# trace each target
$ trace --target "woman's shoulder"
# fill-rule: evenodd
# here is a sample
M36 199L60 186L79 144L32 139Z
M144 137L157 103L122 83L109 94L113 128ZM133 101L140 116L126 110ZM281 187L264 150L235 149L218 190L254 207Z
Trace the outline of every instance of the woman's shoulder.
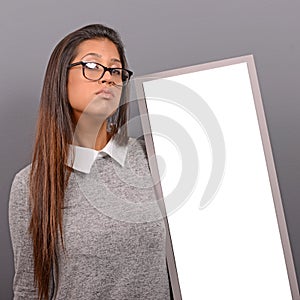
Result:
M15 185L22 185L29 182L29 178L31 167L31 163L21 169L16 172L14 176L13 183Z
M128 146L127 161L129 165L133 168L142 172L147 172L148 174L149 168L149 163L146 148L145 142L143 139L130 137L128 141Z
M28 192L29 182L29 177L31 168L31 164L29 164L24 167L16 172L12 181L10 194L13 195L17 195L15 194L21 193L23 194Z
M134 152L132 153L140 152L145 154L146 156L146 147L144 139L140 138L129 137L128 141L129 151Z
M137 160L141 159L143 160L147 160L147 154L145 141L141 138L137 138L129 137L128 142L128 154L126 154L130 157L134 157L136 161Z

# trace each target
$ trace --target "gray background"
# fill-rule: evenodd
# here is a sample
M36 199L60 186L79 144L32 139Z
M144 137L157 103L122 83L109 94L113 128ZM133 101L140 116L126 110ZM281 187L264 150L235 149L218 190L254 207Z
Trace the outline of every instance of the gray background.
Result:
M300 219L298 215L300 187L300 160L298 156L300 152L300 104L299 100L300 88L300 36L299 32L300 14L300 1L256 0L252 1L234 0L221 1L209 0L188 0L184 1L164 0L154 0L150 1L134 0L87 1L77 2L69 0L41 2L36 0L1 2L0 21L0 36L1 40L0 55L0 85L1 89L0 104L1 175L0 228L1 238L0 299L12 299L13 259L9 236L7 210L10 185L15 173L30 161L38 104L44 72L50 54L56 44L63 36L77 28L90 23L100 22L113 27L119 31L125 43L129 63L136 76L233 57L249 54L254 54L269 130L292 246L295 261L299 278L300 266Z

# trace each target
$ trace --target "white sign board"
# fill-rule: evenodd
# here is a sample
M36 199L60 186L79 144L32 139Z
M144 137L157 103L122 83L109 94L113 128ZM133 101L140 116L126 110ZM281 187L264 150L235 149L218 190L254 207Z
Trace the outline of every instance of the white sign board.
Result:
M144 99L139 105L151 171L159 182L158 197L163 198L171 241L168 262L174 299L233 300L283 300L298 299L298 292L288 236L264 113L252 55L139 77L137 83L138 96Z

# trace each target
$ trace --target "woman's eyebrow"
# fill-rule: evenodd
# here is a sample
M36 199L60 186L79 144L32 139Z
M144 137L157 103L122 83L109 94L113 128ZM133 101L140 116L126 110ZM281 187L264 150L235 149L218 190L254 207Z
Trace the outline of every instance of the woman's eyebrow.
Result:
M87 56L95 56L99 58L103 57L99 54L95 53L87 53L89 54L85 54L81 59L85 58Z
M94 56L98 58L99 58L103 57L99 54L97 53L87 53L89 54L85 54L81 59L81 60L88 56ZM120 60L116 58L112 58L111 60L112 62L116 62L121 63L121 62Z
M116 62L121 63L121 61L120 60L116 58L112 58L111 60L112 62Z

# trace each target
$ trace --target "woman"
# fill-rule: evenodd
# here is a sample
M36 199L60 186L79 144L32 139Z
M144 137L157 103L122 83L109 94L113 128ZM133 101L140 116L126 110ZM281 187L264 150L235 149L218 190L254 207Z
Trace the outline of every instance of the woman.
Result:
M89 25L70 33L55 48L50 58L46 72L42 91L32 163L16 174L11 189L9 209L9 218L15 265L14 288L14 299L170 299L165 248L165 227L156 202L147 160L142 142L127 137L126 123L127 109L127 84L132 74L128 69L123 46L118 34L112 29L102 25Z

